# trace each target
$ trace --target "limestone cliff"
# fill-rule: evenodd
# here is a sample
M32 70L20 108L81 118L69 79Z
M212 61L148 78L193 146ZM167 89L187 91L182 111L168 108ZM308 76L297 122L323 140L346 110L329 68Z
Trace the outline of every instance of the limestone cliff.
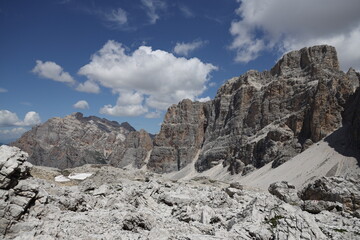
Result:
M187 100L171 107L167 113L159 135L155 138L154 147L149 163L149 168L159 172L166 172L182 168L195 158L197 171L203 171L221 162L233 173L246 173L255 167L258 168L272 161L274 167L278 166L303 150L313 143L318 141L341 126L342 119L341 113L347 100L359 85L359 75L351 71L346 74L340 70L335 47L323 45L306 48L286 54L270 71L260 72L252 70L239 77L231 79L219 89L214 100L206 103L192 102Z
M158 172L167 172L179 170L191 162L197 155L199 150L202 146L204 140L205 130L207 126L207 118L210 105L206 103L195 102L195 103L188 99L181 101L180 103L169 108L166 114L159 134L154 137L154 148L152 152L148 167Z
M350 129L351 141L352 145L359 150L360 150L360 107L359 109L360 103L360 88L358 88L353 96L349 99L345 110L343 115L344 121L344 125ZM353 78L360 78L360 73L356 73L354 69L349 69L348 74L353 76Z
M64 118L53 118L25 133L22 137L12 144L29 153L29 157L28 161L36 165L50 166L62 169L72 167L80 166L84 164L101 164L108 163L120 167L126 166L131 163L137 166L142 166L148 152L152 147L150 136L144 131L136 132L134 128L127 123L122 124L93 116L85 117L80 113L75 113Z

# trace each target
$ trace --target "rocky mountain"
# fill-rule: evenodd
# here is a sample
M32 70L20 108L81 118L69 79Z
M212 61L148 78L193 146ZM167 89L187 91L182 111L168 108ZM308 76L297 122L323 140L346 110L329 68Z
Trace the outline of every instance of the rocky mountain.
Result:
M61 118L53 118L29 131L13 144L20 147L0 146L0 239L147 239L180 240L189 239L360 239L360 90L359 86L360 74L351 68L347 73L340 71L335 49L329 46L316 46L288 53L269 71L262 72L250 71L239 77L231 79L220 88L214 100L203 103L186 100L170 107L165 116L160 133L153 137L143 130L136 131L127 123L121 124L92 116L84 117L80 112Z
M195 162L196 170L201 172L221 163L225 166L234 174L245 174L270 162L276 167L303 151L337 129L342 125L342 113L345 107L349 105L348 101L359 85L360 75L351 68L346 74L340 70L335 47L324 45L305 48L285 54L270 71L259 72L252 70L241 76L229 80L219 89L214 100L205 103L193 102L186 100L169 108L167 112L159 134L154 138L154 148L149 159L148 168L156 172L168 172L181 169L191 162ZM356 126L358 114L348 115ZM358 128L353 133L356 139L358 135ZM357 109L358 103L354 103L352 109Z
M149 170L159 173L177 171L194 164L197 172L202 172L220 164L234 174L244 175L269 163L275 168L302 152L310 146L341 127L343 123L352 129L353 145L359 147L360 139L359 113L358 108L360 97L359 91L355 92L359 85L360 74L351 68L346 74L340 70L335 48L325 45L306 48L288 53L282 57L270 71L259 72L254 70L249 71L243 75L228 80L218 91L215 99L204 103L186 99L168 109L159 133L154 137L142 130L138 132L127 123L120 124L93 116L85 117L79 112L63 118L54 118L24 134L14 145L29 153L29 161L35 164L60 168L74 167L90 163L104 163L119 167L131 165L137 169L146 166Z
M20 148L28 153L29 157L28 161L36 165L48 166L62 169L72 167L80 166L86 164L110 164L119 167L123 167L132 163L135 167L141 167L152 148L152 141L149 135L146 131L142 130L138 133L129 123L124 123L120 124L114 121L110 121L106 119L101 119L95 116L85 117L80 113L75 113L63 118L53 118L42 124L34 127L15 142L11 144Z

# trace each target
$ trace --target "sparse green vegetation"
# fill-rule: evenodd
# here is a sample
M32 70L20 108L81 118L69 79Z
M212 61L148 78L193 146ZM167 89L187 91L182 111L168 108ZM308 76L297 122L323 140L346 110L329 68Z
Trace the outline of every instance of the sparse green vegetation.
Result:
M279 222L279 220L284 218L284 216L279 215L275 215L274 217L270 219L265 221L265 223L266 223L270 224L272 228L276 228Z
M342 233L347 232L347 230L345 229L338 229L337 228L333 229L334 231Z

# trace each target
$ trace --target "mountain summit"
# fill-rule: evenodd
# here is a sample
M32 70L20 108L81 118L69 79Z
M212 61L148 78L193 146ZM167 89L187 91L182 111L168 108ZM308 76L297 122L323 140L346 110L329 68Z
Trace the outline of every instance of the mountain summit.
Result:
M193 102L185 100L178 104L170 107L166 115L159 134L154 138L154 147L147 167L157 172L168 172L182 169L191 162L195 163L197 171L204 171L220 163L228 167L231 172L245 174L270 162L276 167L304 150L313 143L320 140L340 127L342 122L341 114L348 99L359 85L359 75L352 72L345 73L339 70L339 65L335 48L327 45L305 48L285 54L270 71L259 72L254 70L249 71L241 76L230 79L219 89L214 100L205 103Z
M149 135L146 131L142 130L138 132L128 123L119 124L118 122L99 118L94 116L84 117L82 113L74 113L63 118L52 118L43 124L36 126L30 131L26 133L12 145L20 148L29 153L29 157L28 161L34 164L59 168L61 169L79 166L86 164L110 164L119 167L123 167L129 164L139 168L144 165L144 161L152 147L151 139Z
M345 117L349 123L357 117L356 104L350 101L358 101L359 96L353 96L359 85L360 74L351 69L346 73L340 70L335 47L321 45L290 52L283 56L270 71L259 72L253 69L243 75L231 79L221 86L213 100L203 103L186 99L168 109L159 133L153 139L144 131L137 132L127 122L122 124L93 116L85 117L80 113L75 113L64 118L54 118L24 134L14 145L29 153L29 161L35 164L63 168L79 166L88 163L105 163L120 167L131 165L138 168L147 165L148 169L160 173L178 171L192 163L199 173L207 170L220 163L233 174L246 174L271 162L273 167L277 167L333 132L341 126L343 120L342 113L347 106Z

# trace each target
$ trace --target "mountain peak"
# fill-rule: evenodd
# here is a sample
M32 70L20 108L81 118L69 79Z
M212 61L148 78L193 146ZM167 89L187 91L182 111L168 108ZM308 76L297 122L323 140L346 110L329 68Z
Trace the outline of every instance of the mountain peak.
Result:
M332 71L339 71L339 63L335 47L327 45L317 45L319 46L307 47L303 48L299 50L289 52L283 56L271 70L271 75L284 75L293 74L296 69L303 71L311 71L315 69L329 69Z

